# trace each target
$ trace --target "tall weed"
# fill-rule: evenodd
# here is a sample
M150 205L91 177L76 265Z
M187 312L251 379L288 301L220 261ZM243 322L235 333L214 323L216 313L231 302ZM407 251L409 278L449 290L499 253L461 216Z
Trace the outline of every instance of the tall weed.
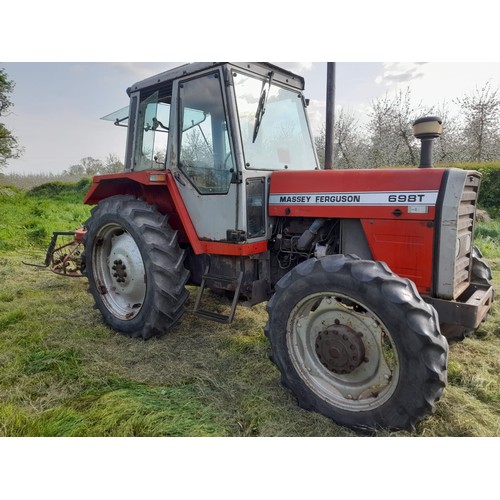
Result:
M71 231L81 226L90 215L90 207L82 203L88 188L88 180L83 179L77 183L51 184L46 187L41 187L26 193L10 186L0 186L0 250L9 251L29 248L46 247L53 231ZM4 190L8 195L2 194Z

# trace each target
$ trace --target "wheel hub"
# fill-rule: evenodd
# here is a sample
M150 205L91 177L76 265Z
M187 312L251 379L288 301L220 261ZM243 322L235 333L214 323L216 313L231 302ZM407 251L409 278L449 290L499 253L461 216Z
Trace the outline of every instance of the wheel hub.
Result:
M365 359L365 351L364 344L362 340L362 334L345 325L332 325L319 333L316 339L315 346L316 353L322 365L326 367L331 372L339 374L348 374L355 370Z
M131 236L127 233L123 233L112 237L112 245L109 258L110 273L116 286L131 299L135 299L144 294L144 267L141 255L135 242Z
M100 244L95 246L95 274L100 286L100 291L104 304L113 315L122 320L129 320L137 316L145 300L146 292L145 269L141 253L133 237L117 224L110 224L103 227L97 236L102 240Z
M125 264L123 263L121 259L115 259L113 263L112 270L114 271L113 273L113 277L115 277L117 282L125 282L125 278L127 277L126 269L127 269Z

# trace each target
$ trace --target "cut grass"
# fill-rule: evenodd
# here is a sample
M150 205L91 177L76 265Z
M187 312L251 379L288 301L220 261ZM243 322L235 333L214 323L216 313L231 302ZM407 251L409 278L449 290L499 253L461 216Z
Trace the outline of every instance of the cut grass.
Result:
M252 308L239 307L233 325L223 325L204 320L188 312L181 323L166 336L145 342L121 336L104 325L88 293L86 280L61 278L46 270L23 266L21 261L42 262L48 241L41 238L43 232L72 229L85 220L88 210L76 200L35 198L17 192L0 198L0 246L0 284L0 436L357 436L352 432L317 414L300 409L293 396L280 385L280 373L268 359L268 343L262 331L267 318L264 303ZM379 432L378 436L500 436L499 366L500 352L500 316L495 302L493 312L474 337L450 344L449 383L434 415L418 425L415 432ZM498 290L500 273L499 226L497 220L479 225L477 244L492 265L495 286ZM227 314L231 303L227 300L208 293L206 307ZM39 240L33 241L31 231L41 229ZM191 289L190 311L196 289Z
M197 388L192 386L170 387L150 387L138 385L134 387L121 389L83 392L63 405L55 406L44 411L34 411L9 405L0 406L0 431L3 435L36 437L41 436L73 437L77 436L94 437L128 437L132 436L175 437L225 436L227 432L223 425L217 422L217 417L209 407L203 404L197 394Z
M18 256L8 254L4 292L15 299L1 304L0 317L5 325L0 341L0 350L3 354L0 369L0 417L4 423L0 433L5 436L48 436L53 435L112 436L216 436L349 436L355 433L336 425L327 419L300 409L291 395L279 385L279 374L267 357L267 343L262 330L266 315L263 303L253 309L239 308L237 324L223 325L208 322L188 313L181 324L168 335L145 342L128 338L115 333L102 324L100 316L93 308L84 280L61 278L47 271L23 267ZM221 301L221 308L229 308L229 302L207 294L207 299ZM29 310L29 314L17 315L12 312Z
M279 384L280 374L267 357L268 344L262 330L266 320L265 305L261 304L251 309L240 307L233 325L223 325L206 321L187 312L181 324L165 336L145 342L121 336L102 324L99 313L94 308L84 280L61 278L47 271L22 266L18 255L6 254L4 260L3 296L9 300L0 301L0 323L3 327L0 337L0 435L7 436L356 436L354 432L339 426L318 414L307 412L298 407L293 396ZM500 352L500 319L496 310L475 337L450 344L449 384L433 416L419 424L415 432L379 433L378 436L500 436L500 383L498 379ZM226 312L230 305L229 300L207 294L208 305ZM500 258L492 261L497 286L500 267Z

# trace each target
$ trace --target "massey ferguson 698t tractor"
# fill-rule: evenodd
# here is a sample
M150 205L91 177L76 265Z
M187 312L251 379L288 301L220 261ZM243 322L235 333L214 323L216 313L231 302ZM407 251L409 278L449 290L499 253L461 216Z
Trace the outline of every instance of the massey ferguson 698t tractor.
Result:
M264 330L270 344L270 357L282 374L282 383L294 393L301 407L318 412L345 426L359 429L410 428L432 412L445 387L447 377L448 337L459 337L475 330L488 314L493 298L490 269L473 243L474 221L481 174L474 171L433 168L359 170L326 170L319 167L307 118L303 78L269 63L194 63L175 68L132 85L127 90L131 102L124 115L108 116L128 128L124 173L95 176L84 203L95 206L83 229L76 232L75 244L82 243L81 268L98 309L109 326L126 335L145 339L168 332L182 317L188 295L186 284L199 285L193 313L211 320L231 322L241 299L249 306L267 300L269 317ZM440 119L429 117L415 121L414 134L422 140L421 167L430 167L430 146L442 129ZM225 316L204 308L203 293L208 289L233 295L230 313ZM72 264L66 255L50 265L62 272Z

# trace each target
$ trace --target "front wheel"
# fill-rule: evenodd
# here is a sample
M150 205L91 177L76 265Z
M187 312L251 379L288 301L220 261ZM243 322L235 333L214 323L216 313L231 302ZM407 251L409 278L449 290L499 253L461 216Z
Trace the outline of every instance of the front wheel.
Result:
M128 336L147 338L164 333L178 322L184 311L184 304L189 295L185 287L189 274L184 265L184 253L177 244L177 233L170 228L165 217L150 205L132 196L118 195L101 201L98 206L93 208L90 219L86 223L87 231L84 238L85 252L84 273L89 281L89 290L106 323L119 332Z
M265 330L271 344L271 357L281 372L283 384L293 392L302 407L321 413L342 425L356 429L413 429L416 423L431 414L446 385L448 344L440 332L435 310L423 301L412 282L394 275L384 263L362 260L352 256L335 255L306 261L293 269L276 284L276 292L268 304L269 319Z
M477 246L474 245L471 252L472 256L471 273L471 282L486 285L490 285L492 278L492 273L490 265L484 260L483 255Z

